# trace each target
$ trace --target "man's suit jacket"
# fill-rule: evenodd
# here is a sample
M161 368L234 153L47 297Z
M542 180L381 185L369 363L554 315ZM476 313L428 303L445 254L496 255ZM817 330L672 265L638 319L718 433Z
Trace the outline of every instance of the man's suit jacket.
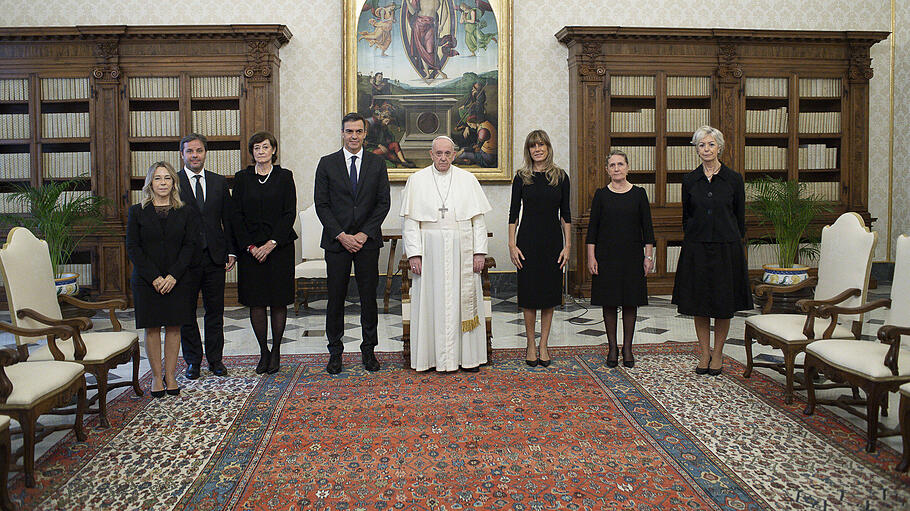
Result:
M362 231L369 237L362 248L379 248L383 246L381 225L390 210L390 188L386 165L384 159L364 149L362 162L358 180L356 196L353 192L348 169L343 151L339 150L320 159L316 170L314 198L317 215L323 225L321 247L328 252L340 252L346 250L336 238L342 232L352 235Z
M228 253L237 254L230 226L230 221L232 213L232 204L228 186L224 177L206 170L204 172L206 187L204 209L200 212L193 190L194 183L191 183L185 170L181 169L179 173L180 181L180 197L201 219L201 229L204 234L208 250L212 263L219 266L226 264Z

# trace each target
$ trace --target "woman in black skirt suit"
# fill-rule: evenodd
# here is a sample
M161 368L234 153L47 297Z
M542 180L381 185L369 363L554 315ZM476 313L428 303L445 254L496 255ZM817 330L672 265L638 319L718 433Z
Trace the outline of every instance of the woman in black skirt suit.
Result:
M255 164L235 174L232 194L234 206L233 229L239 247L243 247L238 262L238 297L240 302L250 308L250 320L261 351L261 357L256 369L257 374L278 372L280 368L280 346L287 319L287 305L294 301L294 240L298 237L293 229L296 212L296 191L292 172L277 165L278 141L269 132L258 132L251 137L248 145ZM268 332L267 307L270 311L272 335L272 347L270 351L267 344Z
M607 169L610 179L607 186L596 191L592 203L586 243L588 268L592 274L591 305L602 305L605 325L609 346L607 361L608 367L616 367L618 363L617 330L618 315L617 308L621 307L623 316L623 343L622 354L624 367L634 367L632 343L637 315L637 307L648 304L646 276L654 267L653 257L654 237L648 197L644 189L633 185L627 181L629 166L627 154L618 150L612 150L607 158Z
M180 390L176 380L176 367L180 346L180 327L194 320L193 303L196 295L187 277L188 269L200 263L200 254L198 245L200 225L199 217L186 208L180 198L178 177L173 167L165 162L155 162L148 170L143 190L145 196L141 203L129 207L126 240L127 253L132 264L131 286L134 300L136 328L145 328L146 352L153 375L151 387L152 397L159 398L165 394L178 395ZM165 328L164 373L162 378L161 327Z
M742 239L745 237L745 200L744 181L740 175L720 162L718 158L724 147L724 137L720 131L710 126L702 126L694 133L692 141L703 164L682 178L682 204L684 239L678 262L672 299L672 303L677 304L679 313L693 316L700 353L696 373L716 376L722 373L723 347L734 312L753 308ZM710 319L715 318L713 352L710 347Z
M518 304L523 312L527 341L526 363L533 367L539 364L545 367L551 362L547 347L554 307L561 304L563 269L569 258L571 243L570 188L567 174L553 163L553 152L549 137L544 130L535 130L528 134L524 148L524 164L513 181L509 220L509 243L510 259L518 270ZM535 344L535 328L537 309L541 311L541 333L539 353ZM516 234L520 210L522 227Z

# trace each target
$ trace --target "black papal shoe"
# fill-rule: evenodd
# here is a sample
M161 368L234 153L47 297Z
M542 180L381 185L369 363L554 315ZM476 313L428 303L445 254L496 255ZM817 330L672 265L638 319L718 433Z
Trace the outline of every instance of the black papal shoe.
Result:
M363 363L364 367L367 371L374 372L380 370L380 366L379 362L372 351L368 353L363 353L362 358Z
M342 359L341 355L331 355L328 363L326 369L327 373L332 374L339 374L342 370Z
M200 378L200 363L189 363L187 367L185 375L188 379L193 380Z
M476 367L465 368L467 367L462 367L461 369L466 372L476 373L480 370L479 366L474 366Z

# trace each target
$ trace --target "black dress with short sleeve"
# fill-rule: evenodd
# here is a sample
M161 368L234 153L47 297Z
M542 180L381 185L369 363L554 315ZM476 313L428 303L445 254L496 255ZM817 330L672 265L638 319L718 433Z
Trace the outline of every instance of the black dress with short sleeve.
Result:
M598 274L592 277L591 294L591 305L608 307L639 306L648 304L646 277L644 273L644 245L655 244L648 197L644 189L635 185L627 192L617 193L606 187L596 190L592 203L586 243L595 245L595 255L598 265Z
M563 234L560 219L571 224L569 178L565 174L556 186L550 185L547 175L541 172L533 172L533 183L525 185L520 176L516 176L513 181L509 220L510 225L517 222L521 210L521 219L515 242L525 258L517 274L518 306L527 309L547 309L562 304L562 285L563 273L557 260L564 246Z

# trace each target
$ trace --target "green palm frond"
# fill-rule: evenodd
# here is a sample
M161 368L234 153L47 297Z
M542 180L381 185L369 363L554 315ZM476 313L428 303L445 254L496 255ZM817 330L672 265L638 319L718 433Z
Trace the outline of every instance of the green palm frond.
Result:
M817 244L811 243L807 246L800 246L800 242L811 235L807 230L815 217L820 213L831 211L831 205L819 195L809 191L807 184L765 176L747 184L750 202L747 206L751 212L757 214L763 224L770 224L774 232L772 240L778 244L778 264L782 267L791 267L800 256L815 259L818 254ZM771 241L769 238L758 242Z
M27 228L48 243L51 260L55 273L59 272L60 265L66 263L75 249L85 237L101 230L103 209L109 203L107 199L90 195L64 194L85 180L76 179L67 181L50 181L37 188L26 185L13 185L6 201L20 205L17 209L27 211L23 214L0 214L0 220L5 227L20 226Z

